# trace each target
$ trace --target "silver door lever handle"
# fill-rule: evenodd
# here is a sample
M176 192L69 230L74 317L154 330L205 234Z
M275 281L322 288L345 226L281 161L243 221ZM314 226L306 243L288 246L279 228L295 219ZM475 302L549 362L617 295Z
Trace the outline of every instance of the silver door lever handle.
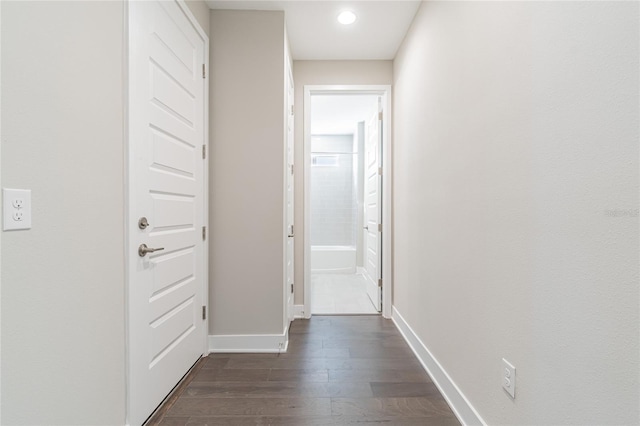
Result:
M146 244L142 244L139 246L138 253L140 257L145 257L147 253L152 253L156 251L159 251L164 250L164 247L158 248L149 248Z
M293 238L296 236L293 234L289 234L288 236L289 238Z
M363 229L368 230L369 229L368 226L364 226Z

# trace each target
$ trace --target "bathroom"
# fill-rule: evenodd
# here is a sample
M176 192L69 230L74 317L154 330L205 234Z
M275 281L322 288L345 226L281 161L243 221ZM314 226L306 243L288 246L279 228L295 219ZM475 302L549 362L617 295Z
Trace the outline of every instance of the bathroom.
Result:
M373 157L367 150L367 139L373 137L369 133L378 133L378 122L379 100L377 95L328 95L314 95L311 99L310 190L311 287L311 314L379 314L380 308L379 295L367 293L367 282L377 282L377 278L367 274L367 230L368 214L365 201L367 190L367 159Z

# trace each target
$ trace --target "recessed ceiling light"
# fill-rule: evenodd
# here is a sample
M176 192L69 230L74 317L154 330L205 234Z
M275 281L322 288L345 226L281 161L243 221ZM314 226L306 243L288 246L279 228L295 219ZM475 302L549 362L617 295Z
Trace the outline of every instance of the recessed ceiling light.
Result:
M338 15L337 19L340 23L345 25L349 25L355 22L356 20L356 16L353 12L349 11L343 11Z

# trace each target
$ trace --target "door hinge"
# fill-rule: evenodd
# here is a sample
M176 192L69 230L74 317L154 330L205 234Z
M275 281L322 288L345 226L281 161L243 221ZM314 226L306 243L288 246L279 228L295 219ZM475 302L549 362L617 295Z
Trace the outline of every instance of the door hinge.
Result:
M291 169L291 173L293 176L294 172L294 166L292 163L290 167Z
M206 78L206 69L205 64L202 64L202 75L203 79Z
M206 240L206 226L203 226L202 229L202 239L205 240Z
M382 279L378 279L378 287L382 287Z
M293 117L294 113L294 106L292 103L291 108L291 114Z
M202 319L205 320L206 320L206 306L203 305L202 308Z
M202 158L205 159L206 159L206 145L202 145Z
M380 111L378 115L378 120L382 121L383 119L383 112Z
M382 224L378 224L378 232L382 232Z
M293 295L294 291L294 285L292 282L291 287L291 292Z
M383 172L382 167L379 167L378 170L378 175L382 176Z

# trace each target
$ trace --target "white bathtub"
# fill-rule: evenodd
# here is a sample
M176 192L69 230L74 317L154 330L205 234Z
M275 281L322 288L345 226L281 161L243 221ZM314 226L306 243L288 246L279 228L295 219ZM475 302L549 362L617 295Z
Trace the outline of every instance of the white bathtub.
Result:
M356 273L356 247L352 246L311 246L311 273L336 273L351 274Z

